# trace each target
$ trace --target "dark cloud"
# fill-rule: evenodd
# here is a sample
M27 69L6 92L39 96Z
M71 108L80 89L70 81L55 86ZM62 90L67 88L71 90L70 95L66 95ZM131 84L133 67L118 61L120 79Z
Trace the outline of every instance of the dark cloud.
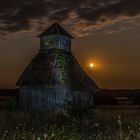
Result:
M88 27L92 25L92 27L96 27L96 26L100 21L103 25L106 21L114 19L112 20L114 20L121 16L134 16L139 14L140 12L140 1L138 0L75 0L67 0L69 1L63 0L59 0L61 1L55 0L4 0L0 1L0 31L1 33L10 32L15 32L23 30L29 30L32 26L31 21L34 20L38 20L40 23L43 18L44 18L48 19L42 24L46 24L51 21L57 21L63 23L68 23L72 25L78 25L79 27L80 21L86 22L85 28L86 26ZM74 13L73 16L70 17L71 13Z
M90 21L95 22L99 20L105 21L106 19L111 18L113 19L119 16L124 15L129 16L133 16L139 13L140 11L140 1L138 0L122 0L120 1L104 2L100 3L99 1L97 8L96 9L92 8L88 9L86 7L82 9L79 10L78 8L77 12L79 16L80 14L80 17Z

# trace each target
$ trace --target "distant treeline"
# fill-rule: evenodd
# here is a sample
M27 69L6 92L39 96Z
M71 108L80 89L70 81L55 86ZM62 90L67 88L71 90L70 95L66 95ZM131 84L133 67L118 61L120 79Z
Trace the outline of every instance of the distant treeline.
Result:
M95 104L98 105L140 105L140 89L111 89L113 90L107 89L101 89L95 96Z
M99 93L100 94L111 95L115 96L113 95L117 96L121 96L119 95L123 96L127 96L132 94L135 95L140 94L140 89L101 89Z
M101 89L99 92L94 95L95 99L95 104L98 105L119 105L117 104L124 105L140 105L140 89L115 89L117 90L113 89L112 90L108 89ZM5 100L11 98L16 98L18 101L19 93L19 89L0 89L0 99L4 97ZM0 102L2 101L1 99Z
M140 89L102 89L97 93L100 94L104 94L109 95L107 94L112 95L121 95L119 94L123 95L138 94L140 94ZM17 95L19 94L19 89L0 89L0 96L5 95L9 95L13 96L10 94Z
M0 89L0 96L12 96L10 97L15 96L17 96L17 98L19 94L19 90L17 89Z

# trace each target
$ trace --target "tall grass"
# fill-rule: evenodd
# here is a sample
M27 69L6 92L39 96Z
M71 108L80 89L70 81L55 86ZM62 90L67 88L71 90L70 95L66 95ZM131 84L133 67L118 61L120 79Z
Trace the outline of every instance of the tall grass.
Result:
M53 117L54 114L49 115L46 113L25 112L17 111L1 111L0 114L0 140L140 140L140 123L139 116L135 117L132 115L123 114L119 116L115 114L114 116L109 114L109 111L100 113L103 116L98 117L98 111L95 111L95 114L91 117L87 118L83 117L83 120L79 120L73 117L66 116L62 114L58 114ZM88 119L88 121L86 120L84 119ZM106 118L103 117L106 116Z

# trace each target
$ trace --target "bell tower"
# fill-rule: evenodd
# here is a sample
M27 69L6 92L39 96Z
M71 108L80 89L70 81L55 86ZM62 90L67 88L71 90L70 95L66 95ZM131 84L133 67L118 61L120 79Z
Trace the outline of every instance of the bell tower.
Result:
M67 52L71 53L71 39L73 39L73 37L62 28L58 23L54 23L52 26L39 35L40 39L40 51L43 52L44 52L49 49L54 49L54 48L66 51Z

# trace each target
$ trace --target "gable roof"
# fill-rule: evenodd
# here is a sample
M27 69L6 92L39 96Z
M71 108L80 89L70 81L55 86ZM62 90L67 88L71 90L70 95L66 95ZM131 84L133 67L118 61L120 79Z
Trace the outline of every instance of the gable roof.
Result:
M57 34L61 34L65 36L69 37L73 39L73 37L61 27L58 23L55 23L52 25L47 29L39 35L39 37L44 36L52 35Z

